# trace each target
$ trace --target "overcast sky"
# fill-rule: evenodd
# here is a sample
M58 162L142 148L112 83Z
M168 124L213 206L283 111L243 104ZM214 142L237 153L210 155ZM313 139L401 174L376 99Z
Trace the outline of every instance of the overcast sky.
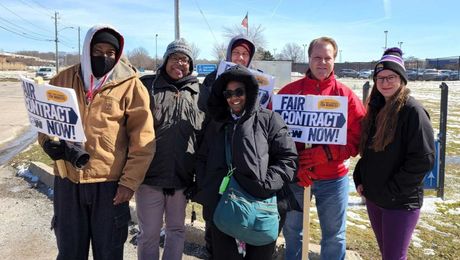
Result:
M272 52L280 53L286 43L308 44L312 39L322 36L331 36L337 40L341 54L341 61L366 61L380 59L387 36L387 47L401 45L406 57L429 58L455 56L460 56L460 0L401 0L397 1L381 0L280 1L260 0L181 0L180 5L180 35L198 46L201 50L199 58L213 59L212 48L216 42L227 44L228 40L223 36L223 27L239 25L248 11L249 15L249 30L255 25L262 25L267 44L264 48ZM54 51L54 12L59 12L58 26L61 43L58 49L68 52L78 52L77 30L68 27L81 27L81 42L88 28L97 23L108 23L116 27L126 38L125 52L143 46L153 58L155 54L155 35L158 34L157 43L158 56L161 57L167 44L174 39L174 0L151 1L111 0L93 0L89 1L63 0L1 0L0 5L0 50L12 52L22 50Z

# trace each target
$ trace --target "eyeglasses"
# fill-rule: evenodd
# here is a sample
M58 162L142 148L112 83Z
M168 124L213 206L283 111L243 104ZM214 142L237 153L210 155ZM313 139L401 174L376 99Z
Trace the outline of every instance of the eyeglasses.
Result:
M187 56L183 56L171 55L169 59L173 62L179 64L183 64L188 65L190 60Z
M243 88L238 88L234 90L227 90L223 91L223 94L226 99L228 99L232 97L233 96L240 97L245 95L245 89Z
M394 75L390 75L385 77L376 77L376 79L377 83L382 84L383 84L386 79L387 83L391 84L396 82L399 78L399 76L395 74L392 74Z
M246 58L250 56L248 52L244 52L234 51L230 54L232 54L232 56L240 57L243 56L241 57Z

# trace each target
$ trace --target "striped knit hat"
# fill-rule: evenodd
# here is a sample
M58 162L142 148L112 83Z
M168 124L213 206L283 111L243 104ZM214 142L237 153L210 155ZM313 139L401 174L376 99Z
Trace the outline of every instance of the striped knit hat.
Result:
M406 86L408 80L407 76L406 71L404 64L404 60L402 58L402 50L396 47L386 49L382 57L378 62L375 67L374 72L374 82L379 72L386 69L391 70L398 74L404 82Z

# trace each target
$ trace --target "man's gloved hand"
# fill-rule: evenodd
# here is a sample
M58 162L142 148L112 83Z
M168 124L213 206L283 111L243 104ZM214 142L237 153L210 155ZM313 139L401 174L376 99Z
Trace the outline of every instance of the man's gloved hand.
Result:
M299 168L298 172L297 173L297 177L299 181L296 183L300 186L304 187L308 187L312 185L313 183L313 181L311 175L310 176L311 171L310 171L306 168Z
M332 154L328 145L321 145L313 148L308 149L300 151L299 154L299 163L301 167L302 168L306 169L311 168L318 165L326 163L329 161L334 159Z
M64 159L65 153L66 144L64 140L54 141L48 138L43 144L43 149L48 156L53 160L59 160Z
M196 182L193 182L191 186L187 187L183 192L186 198L186 200L190 200L197 194L198 190L198 188Z
M175 192L175 189L173 188L163 188L163 194L166 196L174 196Z

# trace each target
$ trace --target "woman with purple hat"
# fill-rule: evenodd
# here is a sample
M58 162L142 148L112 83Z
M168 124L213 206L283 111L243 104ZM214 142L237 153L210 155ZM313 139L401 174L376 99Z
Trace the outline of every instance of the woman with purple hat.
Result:
M429 115L422 105L410 95L410 91L407 87L407 77L401 50L397 48L390 48L385 51L383 56L375 67L373 79L374 86L367 101L367 113L362 123L362 133L360 143L360 151L361 157L356 166L353 176L357 191L360 195L365 197L368 215L378 243L382 259L406 259L412 234L418 221L423 200L423 180L426 173L434 166L434 137Z

